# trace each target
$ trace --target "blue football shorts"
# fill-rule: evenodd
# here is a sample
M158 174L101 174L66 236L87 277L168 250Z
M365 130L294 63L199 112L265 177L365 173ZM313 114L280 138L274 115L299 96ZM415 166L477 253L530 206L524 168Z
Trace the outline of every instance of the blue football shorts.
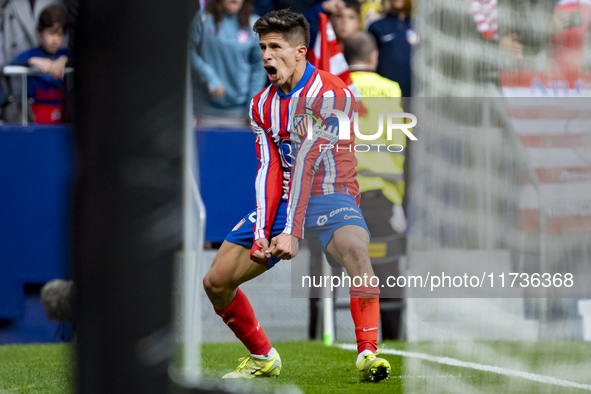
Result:
M334 232L341 227L348 225L356 225L362 227L370 234L360 209L355 203L355 197L342 193L336 193L327 195L310 196L306 212L304 226L304 238L309 239L315 239L321 244L330 264L334 266L338 265L330 255L326 253L326 248L331 239ZM241 220L228 235L225 240L232 243L249 247L253 246L253 236L256 219L256 211L252 211ZM285 228L286 220L287 201L281 199L271 231L270 239L282 233ZM272 255L267 268L271 268L280 260Z

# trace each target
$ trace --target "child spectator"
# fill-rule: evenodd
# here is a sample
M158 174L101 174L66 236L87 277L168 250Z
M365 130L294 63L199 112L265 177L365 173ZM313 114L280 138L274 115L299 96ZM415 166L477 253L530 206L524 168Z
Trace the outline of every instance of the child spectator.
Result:
M62 3L62 0L3 0L0 12L0 19L2 27L3 39L2 45L3 65L15 58L21 53L38 45L38 34L36 34L37 22L42 11L47 7L53 4Z
M45 75L31 76L27 78L28 89L27 94L29 99L33 99L32 110L35 122L49 124L61 122L63 118L64 100L65 92L63 79L65 67L68 61L68 50L61 47L67 29L66 18L66 11L61 5L53 4L43 10L39 18L37 30L41 46L21 53L11 64L21 65L39 68Z

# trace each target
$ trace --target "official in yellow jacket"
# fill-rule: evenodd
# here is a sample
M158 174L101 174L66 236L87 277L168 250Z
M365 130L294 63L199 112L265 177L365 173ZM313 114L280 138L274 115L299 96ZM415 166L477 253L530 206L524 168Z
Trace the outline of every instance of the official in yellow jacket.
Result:
M387 136L387 113L403 113L401 106L401 92L398 84L375 73L378 56L377 47L373 37L365 32L356 32L344 41L344 53L351 72L351 77L362 97L362 103L368 113L358 119L359 133L366 135L375 135L379 127L379 118L382 113L382 135L375 140L367 141L357 138L356 143L370 146L371 150L360 149L356 155L358 161L357 170L361 194L361 208L372 236L370 247L370 255L376 273L382 284L389 275L398 275L398 259L404 252L404 240L401 235L406 227L406 221L402 205L405 191L404 170L406 143L406 135L400 130L394 130L389 140ZM382 288L382 297L388 297L381 302L382 331L384 339L401 339L399 329L402 303L401 294L395 293L388 295L389 289ZM404 119L397 119L396 123L404 123Z

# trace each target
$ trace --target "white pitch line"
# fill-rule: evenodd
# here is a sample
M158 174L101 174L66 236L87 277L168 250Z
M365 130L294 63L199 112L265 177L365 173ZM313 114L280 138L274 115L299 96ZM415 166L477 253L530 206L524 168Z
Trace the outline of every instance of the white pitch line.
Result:
M503 375L518 377L537 382L572 388L587 390L591 391L591 385L583 384L578 383L543 375L515 370L493 366L463 361L447 357L443 357L435 356L424 353L403 351L394 349L383 349L381 353L386 354L419 359L447 365L474 369L482 371L495 373ZM336 346L345 350L357 350L357 346L350 344L342 344Z

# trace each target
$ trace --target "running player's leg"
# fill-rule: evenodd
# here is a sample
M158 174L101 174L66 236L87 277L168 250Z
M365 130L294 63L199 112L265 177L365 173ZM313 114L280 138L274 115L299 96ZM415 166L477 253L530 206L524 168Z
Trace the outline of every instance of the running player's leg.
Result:
M370 286L369 282L374 273L368 253L369 235L365 229L356 225L348 225L338 229L334 232L331 240L327 246L327 252L347 270L348 275L352 278L356 277L365 278L362 287L350 287L351 303L351 311L354 322L358 349L359 354L368 349L373 353L377 350L377 342L379 319L379 288Z
M379 317L379 297L380 291L376 283L371 283L374 273L368 251L370 235L367 226L359 208L356 204L355 198L349 195L337 194L310 197L306 216L307 230L318 238L329 256L329 261L333 259L345 268L351 278L360 277L363 281L362 286L354 286L359 284L359 280L353 281L350 289L351 301L351 311L355 326L355 331L359 353L356 363L360 373L361 380L379 381L388 377L390 365L386 360L376 357Z
M350 305L352 317L354 322L358 351L358 357L356 363L362 381L372 381L376 382L388 378L390 366L386 360L376 357L379 317L379 297L380 291L378 287L372 287L370 281L374 274L368 253L369 235L365 228L357 225L347 225L336 229L326 249L336 261L343 265L351 278L358 277L364 278L364 284L358 287L352 286L350 290L351 301Z
M345 267L349 276L353 277L358 276L363 277L365 273L369 278L375 275L371 263L368 252L370 238L366 229L357 225L346 225L339 228L332 234L332 238L326 247L326 251L340 264Z

